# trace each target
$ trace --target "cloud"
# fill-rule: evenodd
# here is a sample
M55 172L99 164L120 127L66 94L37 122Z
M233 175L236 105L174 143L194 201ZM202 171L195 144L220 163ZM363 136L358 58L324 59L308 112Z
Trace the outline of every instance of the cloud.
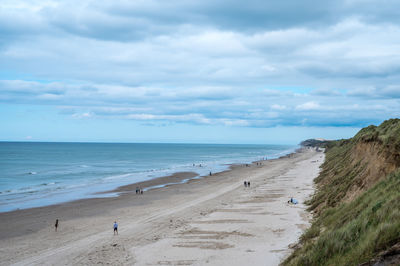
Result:
M259 91L228 87L196 87L183 90L179 88L133 87L117 85L89 84L81 85L72 84L28 82L24 81L5 81L0 83L0 102L7 102L54 105L59 107L59 113L78 119L107 119L132 120L155 125L181 123L203 125L218 125L252 127L272 127L277 125L288 126L325 126L332 125L341 126L364 125L368 120L377 121L388 116L399 113L398 102L386 94L395 95L398 89L395 85L382 90L381 96L370 97L379 91L372 87L366 95L365 90L355 91L349 91L345 94L333 93L318 93L314 92L299 94L290 89L284 91L267 89Z
M296 109L299 110L317 110L321 108L321 105L320 107L319 103L311 101L312 102L307 102L296 106Z
M335 126L363 125L399 114L400 82L400 22L394 11L400 7L396 1L387 1L378 7L374 1L337 1L327 4L308 0L300 1L265 1L251 0L244 5L235 1L124 1L41 1L37 0L15 1L4 0L0 12L0 102L5 103L56 106L62 115L82 119L114 118L152 123L185 123L253 127L269 127L278 125Z
M361 88L356 88L348 91L347 94L349 96L354 97L371 98L380 99L384 98L389 99L399 99L400 97L400 86L396 85L387 85L389 86L381 87L374 87L368 86Z
M324 22L328 23L336 20L339 5L333 4L316 5L313 1L307 0L297 3L290 1L270 2L251 0L244 6L235 1L230 0L216 3L211 1L137 1L133 2L121 1L115 1L111 4L104 1L69 1L61 2L57 5L42 7L41 12L44 17L48 18L50 23L56 27L69 33L93 38L106 39L130 40L140 38L145 38L154 34L168 34L178 27L185 25L198 25L209 28L219 28L230 31L241 31L277 28L285 28L297 25L306 25ZM304 11L299 13L299 8Z
M72 114L72 117L75 118L80 119L89 118L93 117L93 113L89 112L86 112L82 113L76 113Z
M271 109L276 110L283 110L287 109L287 107L283 105L276 104L272 104L274 105L271 105Z
M386 87L380 90L379 89L379 94L388 98L395 98L400 99L400 85L390 85Z
M339 96L341 94L338 90L334 89L320 88L318 89L313 90L309 93L312 95L321 96Z

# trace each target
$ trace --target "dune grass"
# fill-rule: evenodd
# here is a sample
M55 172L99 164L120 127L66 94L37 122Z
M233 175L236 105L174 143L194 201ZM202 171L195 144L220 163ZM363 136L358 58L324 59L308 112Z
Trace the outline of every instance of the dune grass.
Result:
M377 154L383 154L386 159L395 165L400 165L400 119L392 119L384 122L379 127L370 126L361 130L351 139L331 142L327 146L326 158L320 174L315 180L318 186L318 191L308 203L310 205L309 210L313 210L316 214L311 227L300 237L300 248L294 251L292 255L284 261L282 265L357 265L370 260L382 252L400 241L400 168L388 175L383 177L368 189L362 189L353 200L343 200L360 179L360 173L365 174L365 168L369 162L357 157L352 153L355 146L361 142L368 145L375 145Z
M342 204L336 207L326 209L314 222L311 228L306 231L301 238L302 248L298 249L285 261L284 265L357 265L371 259L379 252L387 248L400 241L400 171L389 176L364 193L355 200L349 203Z

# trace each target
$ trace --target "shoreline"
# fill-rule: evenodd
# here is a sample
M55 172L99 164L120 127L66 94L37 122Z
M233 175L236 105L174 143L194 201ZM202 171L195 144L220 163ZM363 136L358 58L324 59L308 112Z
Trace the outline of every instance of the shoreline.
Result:
M227 172L231 171L238 167L244 167L248 164L248 167L256 165L259 163L265 162L269 160L256 160L249 163L234 163L226 164L228 167L228 169L212 173L211 171L211 175L200 175L195 172L175 172L169 175L154 178L149 180L137 182L126 185L120 186L114 189L95 193L97 195L112 193L118 193L117 197L125 193L131 193L135 191L136 187L142 188L144 192L152 190L162 188L166 188L175 185L189 183L194 180L198 180L212 176L216 176L221 174ZM278 158L270 159L269 161L276 160L289 157L294 154L301 150L301 147L294 152L281 156Z
M256 197L239 204L249 204L253 205L260 201L259 196L253 195L260 186L264 186L279 176L289 171L299 162L305 162L311 166L316 167L308 158L323 155L312 151L302 150L277 159L262 161L262 165L257 165L258 161L254 162L247 167L243 165L231 165L231 169L198 179L191 179L186 182L158 188L151 189L142 195L136 195L134 191L136 184L120 187L113 191L121 194L117 197L84 199L50 206L0 213L0 240L0 254L4 260L3 264L10 264L22 261L22 265L36 263L47 260L50 253L64 256L63 261L67 264L77 264L68 254L85 261L88 256L82 257L80 252L97 252L97 244L91 247L89 242L96 238L96 243L106 243L114 240L109 238L108 228L111 221L118 220L121 226L121 236L132 231L129 238L121 237L121 243L117 241L118 246L124 247L123 253L128 255L127 260L121 264L129 264L133 262L150 260L130 251L130 248L139 244L147 247L164 243L165 238L175 233L182 234L173 230L184 230L192 219L206 218L219 210L225 215L229 216L230 212L222 210L232 204L238 199L238 195L245 197ZM277 197L283 197L282 202L287 202L285 193L270 192L266 197L268 201L275 202ZM194 173L182 173L178 176L167 176L165 180L158 182L183 180ZM290 235L291 243L297 241L292 236L299 236L302 230L297 227L288 229L296 231ZM252 217L263 217L268 220L276 218L266 213L252 213ZM246 179L251 180L254 188L243 191L243 183ZM60 225L59 232L54 233L54 219L60 219ZM117 264L118 258L111 256L101 260ZM296 209L288 211L298 219L303 219L298 215ZM241 226L240 218L228 220ZM218 219L199 223L208 226L209 222L225 220ZM271 253L274 257L283 255L276 251ZM171 245L178 249L182 245L178 243ZM185 244L181 249L192 249ZM26 242L34 246L26 248ZM91 260L82 264L93 264ZM306 188L305 192L310 193L310 188ZM143 254L149 254L150 250L146 250ZM312 185L312 179L306 182ZM34 243L43 243L39 247ZM258 209L253 206L249 210ZM248 211L244 211L244 215L248 215ZM246 226L254 226L246 222ZM137 242L137 237L142 240ZM257 257L262 254L257 252ZM288 190L284 187L279 189ZM134 243L130 242L133 237ZM286 182L286 178L281 182ZM294 180L290 182L300 182ZM197 224L194 228L199 228ZM120 251L115 251L118 255ZM193 243L189 245L198 245Z
M206 177L209 175L202 175L193 171L178 171L171 174L157 177L148 180L131 183L124 185L118 186L113 189L95 192L88 197L73 199L46 205L24 208L18 208L10 210L0 212L0 215L4 213L9 213L41 208L56 206L81 201L87 200L120 197L122 194L134 192L137 186L138 187L142 188L145 193L150 190L157 189L190 182L193 180L201 179ZM233 170L236 166L252 165L258 162L262 162L284 158L291 155L296 153L302 149L302 147L289 153L276 158L265 160L257 160L250 163L230 163L226 164L227 168L223 170L212 173L214 175L222 173ZM1 240L1 233L0 238Z
M101 197L119 197L122 193L126 193L134 190L137 186L142 188L145 193L146 191L163 187L168 187L172 185L189 182L193 179L201 179L208 176L208 172L215 174L231 170L234 165L242 165L255 163L264 160L253 160L255 161L246 162L246 161L237 163L231 162L217 165L215 170L206 165L202 167L198 165L193 165L194 169L180 170L148 179L145 178L144 181L133 182L135 181L122 182L122 185L115 184L109 188L104 188L91 193L73 198L67 196L64 200L60 199L53 200L49 199L50 203L43 203L28 204L28 206L14 207L15 208L6 207L4 210L0 211L0 214L13 212L58 205L70 203L76 201L95 199ZM297 149L292 150L287 150L288 153L278 157L271 157L274 159L278 159L291 153L295 153ZM123 191L123 188L127 189L129 191ZM29 199L24 201L29 202Z
M209 175L201 176L194 172L176 172L170 175L158 177L148 180L121 186L111 190L98 192L94 193L94 195L99 195L99 197L94 196L89 198L78 199L59 203L36 207L21 209L17 209L0 213L0 222L4 217L11 216L20 217L30 215L38 210L38 212L52 212L51 209L58 209L73 208L88 204L101 204L108 199L116 199L133 195L135 191L136 187L141 187L146 192L153 190L166 189L176 185L188 184L194 181L198 181L210 177ZM246 167L246 165L253 166L258 162L264 162L276 160L283 158L287 158L301 151L301 148L293 152L274 159L253 161L252 163L248 164L243 163L239 164L229 164L228 169L212 174L213 177L229 172L241 167ZM34 233L45 227L44 224L31 227L29 230L14 234L9 232L13 230L7 230L8 234L1 230L0 231L0 240L12 236L17 236L28 233ZM100 196L103 194L115 194L115 196L108 197L106 196ZM92 216L90 210L87 215ZM142 195L134 195L137 196L144 196Z

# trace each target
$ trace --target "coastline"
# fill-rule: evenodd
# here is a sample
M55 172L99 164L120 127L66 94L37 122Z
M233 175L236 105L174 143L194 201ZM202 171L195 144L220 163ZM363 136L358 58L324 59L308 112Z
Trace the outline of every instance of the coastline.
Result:
M99 195L113 193L117 193L119 196L125 193L130 193L134 192L137 188L141 188L145 192L150 190L162 188L180 184L188 183L194 180L200 179L210 176L208 175L199 175L198 173L190 171L186 171L184 172L176 172L169 175L154 178L149 180L138 182L133 183L126 185L120 186L114 189L95 193L95 195ZM235 163L227 164L228 169L212 173L212 175L218 175L227 172L231 171L238 167L253 166L258 163L262 164L263 162L285 158L289 158L302 151L303 147L295 149L295 151L281 156L277 158L261 160L252 161L251 163Z
M176 184L152 189L142 195L136 195L134 191L136 184L120 187L111 192L120 193L119 197L86 199L49 206L4 213L0 213L0 238L2 242L0 252L5 264L15 263L19 261L32 262L31 258L37 258L40 262L47 250L52 250L57 253L57 248L69 247L72 253L79 252L74 249L80 245L72 244L76 241L84 243L95 236L100 239L108 239L107 224L114 219L121 221L121 228L132 228L123 230L130 230L139 226L144 226L148 229L147 234L141 235L144 239L142 244L148 245L161 242L152 238L152 223L156 221L161 223L166 236L174 230L186 225L187 221L172 219L161 221L165 218L181 212L188 212L184 215L179 217L187 217L189 221L197 216L208 217L200 209L209 209L211 202L217 201L236 190L242 190L244 177L246 176L257 184L260 180L253 175L268 177L263 181L267 181L272 176L281 174L290 170L297 161L304 161L306 157L321 155L311 151L297 151L296 153L277 159L263 161L263 165L259 165L255 162L247 166L234 165L228 170L198 179L191 179L184 183L180 182L194 174L186 173L164 177L162 181L158 179L158 185L167 182ZM40 242L44 237L49 242L41 247L33 247L23 251L24 242L33 243ZM137 256L126 250L125 245L117 244L123 246L128 255L127 260L121 264L128 264L138 260ZM53 224L55 219L60 219L60 230L54 235ZM65 263L72 264L76 262L69 257L65 257ZM112 257L103 259L117 263L117 259ZM146 183L141 186L156 186L156 183ZM180 209L176 203L182 203ZM299 235L301 230L296 227ZM192 205L186 206L189 201ZM94 261L85 261L89 264ZM158 239L163 238L157 235ZM77 257L82 258L78 253ZM142 258L144 262L147 258ZM305 191L310 192L309 188Z
M194 172L177 172L170 175L158 177L148 180L129 184L117 187L114 189L94 193L94 195L99 195L99 197L94 197L78 199L70 201L42 206L22 209L18 209L4 212L0 212L0 226L2 221L13 220L15 219L20 221L24 220L23 217L29 216L38 213L44 214L47 218L49 213L62 212L67 209L81 208L86 211L81 215L86 216L92 216L93 214L90 208L86 209L86 205L98 205L107 204L109 200L133 196L137 187L141 188L145 193L150 190L166 189L172 186L186 184L195 181L210 177L211 176L201 176ZM34 233L49 225L43 224L30 224L29 229L23 230L24 228L29 226L21 223L15 229L4 224L3 228L7 228L7 230L0 230L0 239L33 233ZM228 169L213 174L212 176L218 176L224 173L229 172L237 168L246 166L246 164L229 164ZM297 151L272 160L278 160L294 154L299 151ZM73 213L66 212L66 218L70 219L74 217ZM257 160L248 165L252 166L259 162L264 162L268 160ZM106 194L115 195L110 197L104 196ZM137 204L142 204L139 199ZM10 224L15 224L15 222L10 222ZM137 196L144 196L142 195L134 195Z
M1 182L5 182L0 193L0 213L61 204L77 200L101 197L116 197L119 192L110 192L120 187L136 183L146 190L179 183L187 182L191 179L201 178L210 172L215 173L229 170L232 164L246 164L264 157L275 158L294 151L296 147L287 145L258 145L254 147L250 145L222 145L222 151L218 145L173 145L178 150L173 158L168 160L167 166L163 150L172 147L160 145L155 148L151 146L147 147L140 147L130 145L116 148L122 151L122 156L116 155L111 158L100 157L91 161L94 151L107 147L88 146L88 152L76 154L67 158L57 158L57 165L48 164L48 155L58 148L57 143L50 143L51 147L42 147L46 152L38 156L36 165L44 165L44 167L36 167L32 166L33 161L24 162L27 155L23 151L15 163L24 169L18 173L14 170L7 170ZM143 158L139 158L135 148L145 148L151 151ZM172 176L185 174L187 172L195 172L196 176L189 174L187 178L179 179ZM187 155L182 153L193 146L195 153ZM108 160L100 166L95 163L100 160ZM79 153L79 148L72 147L72 152ZM41 147L28 147L25 149L31 148L37 150ZM114 163L119 165L115 171ZM207 153L207 149L211 149L211 153ZM244 148L244 156L240 154ZM62 172L56 169L62 167ZM111 154L116 151L111 149ZM60 180L56 179L61 174ZM15 180L15 184L9 180ZM65 171L66 177L62 176ZM161 182L156 181L165 179Z
M150 180L138 182L118 187L114 189L109 191L105 191L97 193L96 194L118 193L118 196L125 193L133 193L136 189L136 187L140 188L146 191L153 189L165 187L172 185L183 183L186 181L199 176L196 172L177 172L170 175L155 178Z

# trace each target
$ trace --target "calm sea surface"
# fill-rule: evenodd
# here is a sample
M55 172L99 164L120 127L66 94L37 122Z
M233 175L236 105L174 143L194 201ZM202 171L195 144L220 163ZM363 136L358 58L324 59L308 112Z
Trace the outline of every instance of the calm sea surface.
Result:
M274 145L224 145L202 144L138 144L94 143L48 143L26 142L0 142L0 212L18 209L42 206L78 199L96 197L93 193L112 189L119 186L155 178L182 171L194 171L200 175L207 175L209 171L216 172L222 171L228 168L228 164L235 163L248 163L265 157L276 158L295 150L298 146ZM102 196L117 196L114 194L106 194Z

